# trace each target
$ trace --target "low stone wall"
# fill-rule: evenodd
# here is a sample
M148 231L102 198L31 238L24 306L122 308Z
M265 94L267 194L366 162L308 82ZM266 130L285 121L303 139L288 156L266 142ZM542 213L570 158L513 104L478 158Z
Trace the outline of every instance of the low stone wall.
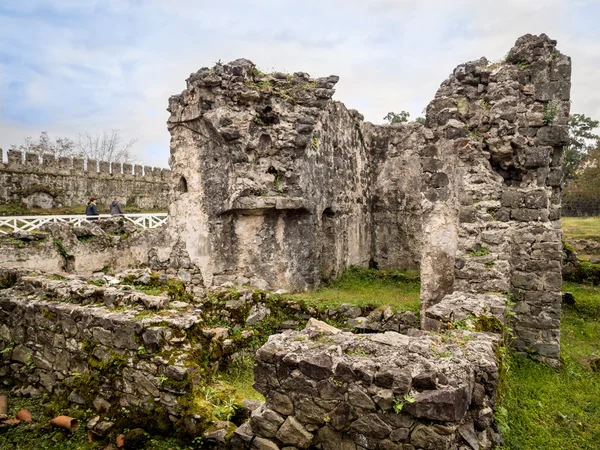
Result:
M77 279L52 279L60 277L23 276L3 270L3 279L13 279L15 286L0 291L0 377L3 387L11 387L13 394L38 396L44 393L52 393L55 402L63 401L95 408L109 418L118 416L122 408L138 412L130 417L132 423L139 423L143 417L155 417L157 427L161 421L172 422L183 429L189 428L186 399L192 396L193 386L209 375L212 368L203 356L219 351L222 343L211 339L215 336L201 329L202 321L184 302L172 302L165 295L150 303L149 296L135 292L95 286ZM146 315L147 307L162 310L162 314Z
M137 267L148 262L151 250L163 246L163 240L160 229L151 229L141 230L122 218L114 218L92 223L86 223L79 227L74 227L69 224L53 223L44 225L41 229L30 232L19 232L8 235L0 235L0 267L34 269L50 271L61 271L88 274L101 271L121 271L131 267Z
M11 395L36 396L51 394L53 403L64 409L76 405L95 409L113 424L125 420L129 429L134 423L149 431L186 433L190 436L211 435L219 417L214 411L228 407L237 425L247 413L234 389L215 381L213 374L227 365L234 355L255 351L273 332L302 329L312 316L370 333L386 329L408 331L419 324L417 317L411 312L393 313L391 309L342 305L338 308L314 307L284 295L222 287L203 292L201 296L192 295L195 287L165 273L153 272L148 268L130 270L112 276L99 273L87 276L34 271L22 268L0 269L0 389L10 390ZM202 403L208 387L217 394L211 402L222 401L217 407ZM123 417L123 409L134 413L134 417ZM236 429L235 423L228 423L227 430ZM235 441L226 443L237 449Z
M256 389L265 395L266 404L252 413L251 421L235 431L236 436L250 448L265 449L291 448L302 449L319 447L325 450L353 449L489 449L501 440L493 425L493 409L498 381L498 368L494 351L499 342L498 335L465 331L441 335L421 333L411 337L393 332L369 335L355 335L312 321L304 331L275 335L257 352L255 368Z

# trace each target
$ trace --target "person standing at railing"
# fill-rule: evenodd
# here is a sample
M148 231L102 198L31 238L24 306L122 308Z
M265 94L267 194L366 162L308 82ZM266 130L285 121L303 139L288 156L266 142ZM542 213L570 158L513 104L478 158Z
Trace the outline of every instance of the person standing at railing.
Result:
M90 221L97 221L99 217L99 213L98 210L96 203L96 198L92 197L86 206L86 212L87 220Z
M117 196L115 196L114 199L110 205L110 214L113 215L123 215L123 214L120 202L119 203L120 198Z

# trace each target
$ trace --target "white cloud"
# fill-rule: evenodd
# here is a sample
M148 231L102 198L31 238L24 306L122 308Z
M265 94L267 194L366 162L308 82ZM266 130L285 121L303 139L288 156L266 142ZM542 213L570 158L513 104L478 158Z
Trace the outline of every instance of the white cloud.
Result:
M514 0L494 1L456 0L451 3L439 0L310 0L292 3L275 0L238 1L158 0L151 2L62 0L46 19L28 2L27 14L3 20L0 6L0 90L0 140L0 148L47 129L53 135L120 129L126 137L137 137L138 158L152 165L167 165L169 137L166 127L168 97L181 91L189 74L218 60L228 61L242 56L251 59L265 70L307 71L314 76L341 75L336 98L361 111L369 121L380 122L388 111L410 110L412 117L419 115L439 86L457 64L484 56L496 61L502 58L521 34L544 32L559 42L559 50L573 57L573 110L600 119L600 94L596 94L600 61L599 32L578 26L589 8L597 12L598 0ZM31 120L4 119L8 98L24 114L31 110ZM6 90L14 80L25 83L24 96L19 99ZM12 38L12 59L3 59L3 36Z

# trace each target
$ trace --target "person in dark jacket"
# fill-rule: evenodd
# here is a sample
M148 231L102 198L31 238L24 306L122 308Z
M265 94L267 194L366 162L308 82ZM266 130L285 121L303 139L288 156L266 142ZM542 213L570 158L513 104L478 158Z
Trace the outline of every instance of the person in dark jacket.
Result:
M120 202L118 201L120 200L118 196L116 196L110 205L110 214L113 215L123 215L123 213Z
M98 209L96 203L96 198L92 197L86 206L86 212L87 220L90 221L97 221L99 217L98 218L99 214Z

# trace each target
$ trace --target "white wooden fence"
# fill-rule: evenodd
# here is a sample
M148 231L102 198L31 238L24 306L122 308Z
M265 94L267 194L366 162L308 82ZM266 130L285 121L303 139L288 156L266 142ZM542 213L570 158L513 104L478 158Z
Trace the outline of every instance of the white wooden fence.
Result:
M28 232L39 228L45 224L50 223L68 223L74 226L81 226L82 223L87 223L88 216L82 215L49 215L47 216L0 216L0 234L9 234L18 231L23 231ZM152 214L125 214L123 217L138 227L143 228L156 228L161 226L166 223L168 217L168 213L156 213ZM98 216L91 216L89 217L109 218L118 216L104 215Z

